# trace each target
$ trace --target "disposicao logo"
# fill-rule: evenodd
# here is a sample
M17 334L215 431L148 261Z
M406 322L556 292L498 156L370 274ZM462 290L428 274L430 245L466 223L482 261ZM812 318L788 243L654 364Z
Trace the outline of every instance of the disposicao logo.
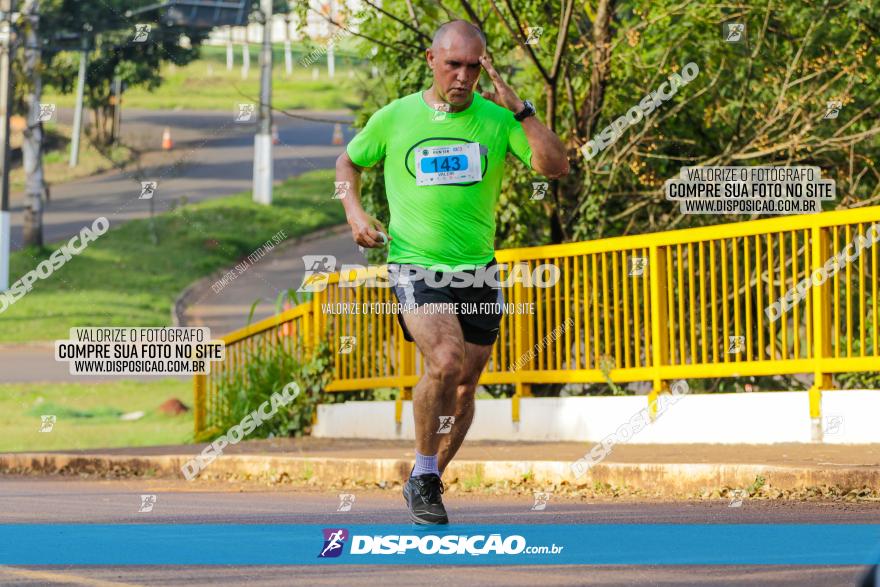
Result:
M338 528L336 529L323 529L324 543L318 558L340 557L348 541L349 545L348 554L352 556L361 555L406 555L410 554L431 555L468 555L472 556L493 555L559 555L566 546L553 544L529 546L524 536L515 534L504 537L498 533L470 535L350 535L349 530Z
M349 538L349 532L345 529L323 529L323 534L324 538L323 547L317 558L331 558L338 557L342 554L345 541Z

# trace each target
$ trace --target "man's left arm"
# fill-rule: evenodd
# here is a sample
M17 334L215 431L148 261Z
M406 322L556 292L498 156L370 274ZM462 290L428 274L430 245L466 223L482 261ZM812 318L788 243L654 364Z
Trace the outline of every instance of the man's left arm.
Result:
M538 120L537 116L533 115L524 119L521 124L532 152L531 165L534 170L549 178L554 179L567 175L569 171L569 164L563 144L556 134ZM526 107L516 94L501 78L487 57L483 55L480 59L494 86L495 92L483 92L483 97L516 113L520 112Z
M563 144L556 134L542 123L533 115L520 122L526 135L532 154L531 164L533 169L549 178L554 179L567 175L569 171L569 163L565 153L565 149ZM517 112L522 110L523 106Z

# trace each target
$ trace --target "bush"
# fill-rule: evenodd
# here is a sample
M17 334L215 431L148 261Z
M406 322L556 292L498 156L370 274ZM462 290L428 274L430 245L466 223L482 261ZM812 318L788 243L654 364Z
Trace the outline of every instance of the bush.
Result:
M294 401L283 407L271 418L255 429L250 438L264 438L272 436L300 436L309 434L318 404L322 399L321 393L331 379L333 355L327 342L319 343L308 360L302 361L287 352L284 346L262 341L254 350L246 352L245 365L217 384L220 397L225 398L227 410L218 425L217 435L240 423L242 419L291 382L295 382L301 390ZM298 341L297 346L301 348L302 342Z

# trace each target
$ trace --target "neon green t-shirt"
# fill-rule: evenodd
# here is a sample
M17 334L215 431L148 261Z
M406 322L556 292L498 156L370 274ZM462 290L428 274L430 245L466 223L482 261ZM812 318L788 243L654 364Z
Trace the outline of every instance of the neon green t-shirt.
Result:
M384 159L385 184L390 213L389 233L392 237L387 262L423 266L473 267L487 264L494 256L495 207L500 192L507 151L511 152L527 165L531 164L531 151L524 131L512 112L474 93L471 105L461 112L441 112L429 106L419 92L394 101L374 113L362 131L353 138L346 148L350 159L359 167L371 167ZM464 144L479 143L482 180L442 185L416 185L416 149L424 154L426 147ZM447 169L449 161L439 160Z

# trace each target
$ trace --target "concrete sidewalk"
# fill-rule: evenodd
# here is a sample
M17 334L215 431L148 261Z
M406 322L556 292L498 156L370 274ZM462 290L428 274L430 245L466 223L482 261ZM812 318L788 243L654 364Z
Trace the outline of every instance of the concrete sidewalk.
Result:
M822 445L800 444L758 445L617 445L604 461L576 480L569 466L593 447L578 443L532 443L466 442L444 475L445 482L474 487L489 487L500 491L549 488L555 491L590 492L601 486L619 494L672 498L723 495L732 489L761 486L757 494L766 497L797 498L822 496L844 499L880 499L880 445ZM202 475L214 479L256 480L269 483L289 482L328 487L356 485L394 486L407 476L415 456L410 442L388 441L300 438L248 441L225 448L224 455L209 465ZM35 453L0 453L0 473L49 474L82 474L115 477L141 476L182 477L180 467L207 445L191 445Z

